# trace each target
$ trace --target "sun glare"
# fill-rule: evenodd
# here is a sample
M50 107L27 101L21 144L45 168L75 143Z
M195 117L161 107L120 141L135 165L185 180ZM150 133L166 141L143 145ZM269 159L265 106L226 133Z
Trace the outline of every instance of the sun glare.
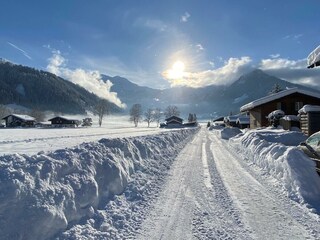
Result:
M179 79L183 77L185 68L185 64L181 61L176 61L172 66L172 68L168 71L169 77L169 78L174 79Z
M180 72L184 72L185 68L185 64L181 61L177 61L173 64L172 69L175 71Z

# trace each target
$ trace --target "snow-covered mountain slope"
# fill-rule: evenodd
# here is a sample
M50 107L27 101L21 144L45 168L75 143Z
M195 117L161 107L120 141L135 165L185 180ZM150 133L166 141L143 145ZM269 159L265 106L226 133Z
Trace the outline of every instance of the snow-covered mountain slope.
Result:
M170 131L154 135L129 138L102 139L97 142L83 143L78 146L48 153L29 156L16 154L8 155L0 157L1 172L0 177L0 221L3 227L0 228L0 235L2 239L51 239L56 237L60 239L108 239L118 236L123 239L127 232L132 233L142 219L141 210L149 205L148 195L154 193L158 187L158 183L166 174L176 156L197 131L197 129L181 129L177 131Z

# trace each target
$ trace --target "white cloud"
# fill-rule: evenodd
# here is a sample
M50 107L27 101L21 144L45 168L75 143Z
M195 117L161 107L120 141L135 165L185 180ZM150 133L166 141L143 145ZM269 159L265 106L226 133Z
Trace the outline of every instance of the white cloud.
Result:
M30 60L32 60L32 59L26 51L22 49L10 42L7 42L9 45L18 50L21 52L22 52L22 54Z
M270 56L273 60L275 58L279 58L280 56L280 54L276 53L278 54L271 54Z
M236 80L242 75L252 69L251 64L252 61L250 57L245 56L240 58L231 58L225 62L225 65L219 68L212 70L208 70L196 72L185 72L177 74L172 74L173 69L169 69L163 72L162 75L172 86L176 86L183 85L193 87L201 87L211 85L226 85L230 84ZM179 76L179 78L172 78L176 76Z
M95 94L100 97L105 99L115 104L120 107L124 108L125 106L117 96L117 93L110 91L112 84L109 80L105 82L102 80L99 71L89 71L79 68L72 70L66 67L66 59L64 58L59 50L53 50L52 52L53 56L48 59L49 63L47 67L47 70L52 73L64 78L76 84L81 86L87 90Z
M304 68L306 65L306 61L305 59L301 60L296 60L298 61L291 60L284 58L278 58L274 59L262 59L260 64L260 68L263 70L276 69L295 69Z
M191 16L188 12L185 12L184 15L183 14L180 18L180 22L187 22L188 20Z
M307 59L292 60L284 58L278 58L276 59L263 59L260 61L259 68L269 74L280 78L290 82L300 84L302 85L317 86L318 88L319 84L320 68L307 69Z
M197 47L197 51L203 51L204 49L204 48L201 44L197 44L196 47Z

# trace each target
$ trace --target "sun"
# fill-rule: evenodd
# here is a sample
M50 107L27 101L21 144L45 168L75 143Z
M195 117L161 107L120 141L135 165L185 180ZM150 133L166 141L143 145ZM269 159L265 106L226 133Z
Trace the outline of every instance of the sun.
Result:
M181 61L177 61L173 64L172 69L173 70L179 72L184 72L185 68L185 64Z
M168 77L171 79L181 79L184 75L185 68L185 64L181 61L177 61L172 65L171 69L168 70Z

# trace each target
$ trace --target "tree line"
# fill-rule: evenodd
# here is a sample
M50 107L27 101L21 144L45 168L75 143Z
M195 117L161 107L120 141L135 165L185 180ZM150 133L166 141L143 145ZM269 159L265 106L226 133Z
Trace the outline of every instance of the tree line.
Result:
M159 108L149 108L144 111L146 112L144 112L141 104L137 103L133 104L129 111L129 120L133 123L135 127L137 127L139 123L143 121L147 122L149 128L152 122L156 123L158 128L163 115L166 119L172 116L180 116L180 112L177 106L174 106L170 105L163 111ZM107 101L101 100L97 105L95 109L95 114L98 115L98 123L100 127L101 127L103 120L105 116L110 114L110 105Z

